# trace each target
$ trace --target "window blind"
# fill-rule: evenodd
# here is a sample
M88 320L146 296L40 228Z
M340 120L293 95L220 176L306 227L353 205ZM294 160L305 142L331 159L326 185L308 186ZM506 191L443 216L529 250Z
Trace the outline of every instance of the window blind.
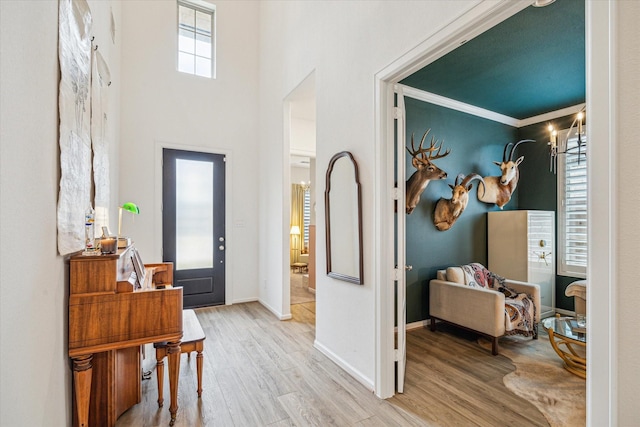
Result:
M303 221L303 225L304 229L303 233L304 237L304 247L309 247L309 236L310 214L310 190L306 189L304 193Z

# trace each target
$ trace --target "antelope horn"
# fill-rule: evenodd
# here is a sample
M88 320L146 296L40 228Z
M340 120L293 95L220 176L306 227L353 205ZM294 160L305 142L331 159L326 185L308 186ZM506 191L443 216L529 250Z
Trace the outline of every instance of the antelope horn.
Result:
M465 177L463 173L459 173L455 179L454 186L457 186L461 183L459 182L465 178Z
M486 185L484 180L483 177L476 173L472 173L465 177L464 178L460 185L466 188L466 187L472 180L477 179L487 186Z
M514 144L510 142L511 143L506 144L503 151L503 157L502 161L504 164L507 160L507 150Z
M511 149L509 156L509 161L512 161L513 159L513 155L517 146L522 143L532 142L536 142L535 140L527 139L526 140L522 140L515 143Z

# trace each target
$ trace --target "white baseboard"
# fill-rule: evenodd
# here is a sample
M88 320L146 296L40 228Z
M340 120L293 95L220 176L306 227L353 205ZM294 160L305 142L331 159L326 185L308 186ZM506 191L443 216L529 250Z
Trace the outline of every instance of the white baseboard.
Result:
M268 304L261 299L258 299L258 302L270 311L280 320L289 320L292 318L291 314L284 315L273 308Z
M375 388L373 382L359 371L353 367L345 361L316 340L314 342L314 347L317 349L335 363L341 368L353 377L370 391L373 393Z
M406 324L405 331L407 331L420 328L425 328L429 326L430 324L430 319L427 319L423 320ZM394 327L394 332L397 333L397 327Z
M240 299L236 299L231 302L231 304L237 304L253 302L259 301L259 299L255 297L251 297L251 298Z

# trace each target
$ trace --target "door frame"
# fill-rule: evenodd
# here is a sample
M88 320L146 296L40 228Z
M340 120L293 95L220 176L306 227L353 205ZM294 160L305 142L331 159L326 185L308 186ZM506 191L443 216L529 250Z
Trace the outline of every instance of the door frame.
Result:
M591 154L600 161L589 163L589 213L590 219L588 276L591 283L608 283L610 286L591 286L588 303L590 335L594 342L588 347L587 410L587 425L616 425L616 401L617 373L615 363L617 357L616 320L616 276L615 267L617 263L615 215L606 207L615 206L616 188L616 131L615 61L614 36L616 8L615 2L586 2L586 41L587 109L590 113L590 130L593 140L609 141L590 147ZM454 21L396 60L375 75L375 133L376 169L374 186L375 230L376 237L375 252L376 297L375 392L379 398L388 398L394 395L395 374L394 335L393 250L394 244L392 199L394 190L393 121L393 85L412 73L453 50L470 38L476 36L529 6L529 2L495 1L486 0L474 5Z
M155 140L155 160L154 225L154 238L153 247L158 249L154 254L160 260L162 260L162 245L163 239L162 223L163 173L163 148L224 155L225 159L225 241L225 305L232 305L233 301L233 275L232 275L234 259L233 255L233 236L232 232L233 228L229 225L232 218L232 205L231 200L232 178L232 168L233 164L232 151L218 148L203 146L182 144L173 142L160 141Z
M293 183L291 180L291 166L290 161L291 155L307 156L316 159L316 152L308 152L291 149L291 118L292 102L294 102L300 89L308 85L311 78L313 78L314 96L316 96L315 87L315 69L304 76L300 82L287 94L283 100L282 108L283 118L283 183L283 192L284 196L282 202L283 211L282 234L282 294L281 298L282 304L282 311L279 313L274 312L280 320L288 320L292 318L290 292L291 294L290 265L291 241L290 231L291 213L291 186ZM316 176L310 176L310 181L316 186L314 190L317 198L317 164L316 166ZM316 248L313 249L317 255L317 235L316 237ZM317 122L317 112L315 119Z

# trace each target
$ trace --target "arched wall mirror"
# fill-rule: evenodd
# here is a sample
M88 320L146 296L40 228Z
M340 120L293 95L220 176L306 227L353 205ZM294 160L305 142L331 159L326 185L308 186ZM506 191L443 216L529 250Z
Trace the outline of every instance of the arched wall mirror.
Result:
M344 151L334 155L329 163L326 175L325 206L327 266L327 275L333 278L363 285L362 225L361 192L356 161L350 152Z

